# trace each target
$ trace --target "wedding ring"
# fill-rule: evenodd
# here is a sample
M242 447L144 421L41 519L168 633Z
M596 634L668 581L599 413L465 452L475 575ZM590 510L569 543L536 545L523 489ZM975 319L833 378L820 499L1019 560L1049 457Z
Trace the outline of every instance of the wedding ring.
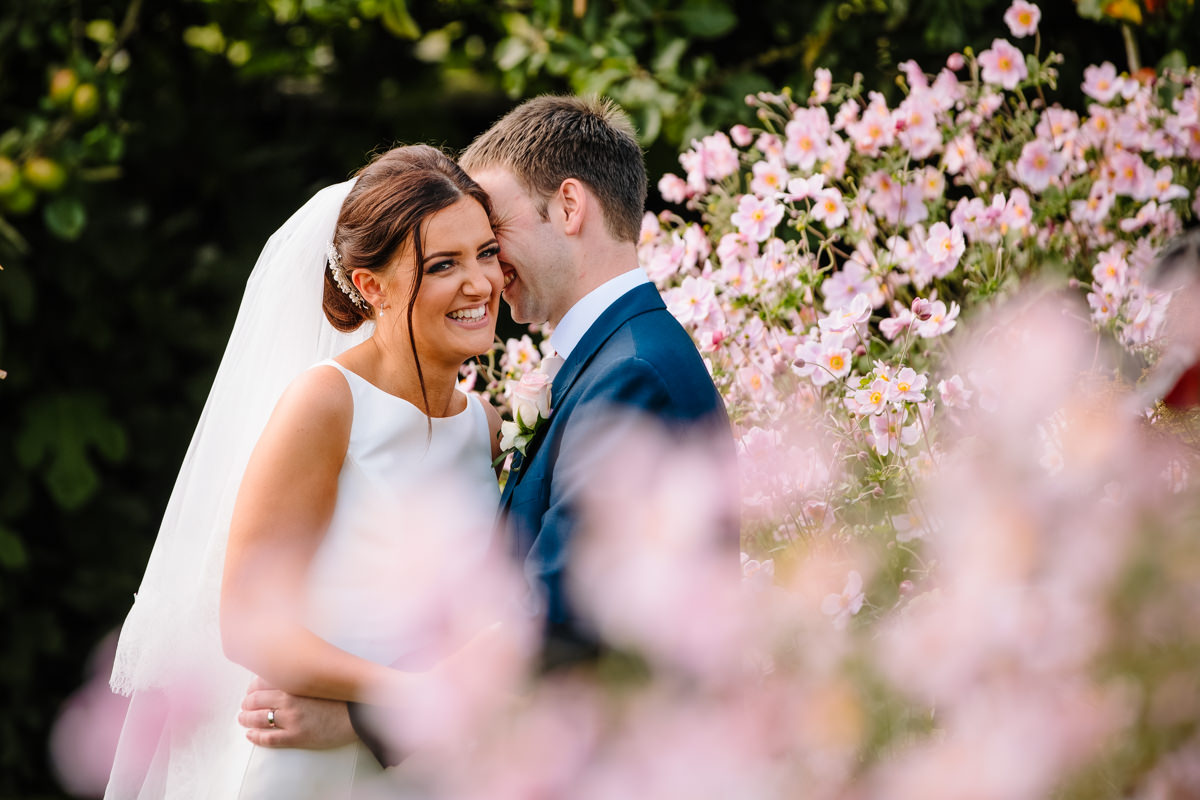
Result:
M276 726L276 709L269 709L267 715L267 723L268 727L275 728Z

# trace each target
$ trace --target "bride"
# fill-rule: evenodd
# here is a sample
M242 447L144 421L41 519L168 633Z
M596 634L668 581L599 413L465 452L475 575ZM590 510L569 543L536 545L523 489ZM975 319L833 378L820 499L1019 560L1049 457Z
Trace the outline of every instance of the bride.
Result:
M112 680L114 690L133 695L105 798L311 798L363 796L381 768L360 742L323 751L254 748L235 721L240 700L253 675L290 694L377 703L419 692L421 676L384 665L430 666L418 612L379 593L396 542L431 533L453 542L457 555L484 554L490 530L461 523L472 506L486 519L495 508L498 415L489 404L456 389L462 361L492 348L502 280L487 194L444 154L426 145L394 148L363 168L355 179L320 191L272 236L253 271L228 347L180 473L143 581L122 632ZM405 530L403 509L416 497L452 487L455 506L440 530Z

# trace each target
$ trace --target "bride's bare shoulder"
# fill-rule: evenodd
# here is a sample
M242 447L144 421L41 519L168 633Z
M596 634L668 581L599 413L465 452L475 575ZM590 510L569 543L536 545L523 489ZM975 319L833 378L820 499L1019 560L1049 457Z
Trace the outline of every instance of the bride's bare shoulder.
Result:
M353 399L348 380L337 367L325 363L308 369L295 378L278 401L273 417L284 419L295 425L307 428L313 425L325 425L342 422L348 425L351 419L353 410Z

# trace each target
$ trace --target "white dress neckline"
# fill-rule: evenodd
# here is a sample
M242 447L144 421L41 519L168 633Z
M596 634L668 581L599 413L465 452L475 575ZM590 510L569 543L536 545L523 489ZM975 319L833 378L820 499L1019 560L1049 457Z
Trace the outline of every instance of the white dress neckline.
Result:
M455 390L466 396L467 401L462 410L448 416L437 416L429 415L410 401L383 389L356 372L338 362L334 359L328 359L321 362L316 366L332 366L340 371L344 376L358 381L375 392L399 402L413 411L431 420L435 423L445 420L452 420L464 416L470 411L471 395L460 389Z

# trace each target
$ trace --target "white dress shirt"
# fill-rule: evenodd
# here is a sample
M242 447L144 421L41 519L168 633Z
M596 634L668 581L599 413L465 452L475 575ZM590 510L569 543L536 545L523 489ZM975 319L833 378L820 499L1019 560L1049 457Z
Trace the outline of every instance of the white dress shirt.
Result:
M649 278L641 267L635 267L627 272L613 278L591 291L571 307L551 333L550 341L558 355L564 359L568 357L588 330L613 303L633 288L649 282Z

